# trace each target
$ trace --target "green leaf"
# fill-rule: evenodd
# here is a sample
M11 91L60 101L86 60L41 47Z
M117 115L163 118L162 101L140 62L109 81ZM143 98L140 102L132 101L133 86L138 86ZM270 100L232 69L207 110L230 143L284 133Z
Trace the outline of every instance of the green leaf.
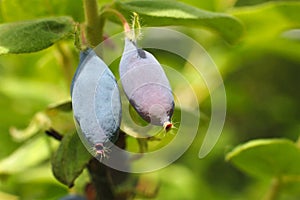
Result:
M263 43L263 46L271 40L280 36L283 31L294 28L300 27L300 17L299 13L300 7L300 2L269 2L261 5L249 7L243 7L231 10L231 13L238 18L244 23L246 29L247 35L246 39L259 43Z
M67 17L58 17L54 18L49 18L34 20L19 22L12 23L8 23L0 25L0 54L15 53L26 53L39 51L48 47L60 40L72 35L73 31L73 22L71 18Z
M50 153L48 148L49 144L46 140L45 137L38 137L36 138L31 140L25 143L15 151L8 157L0 161L0 174L11 174L19 172L24 171L29 168L35 166L48 158Z
M243 6L248 6L252 5L261 4L269 1L271 0L237 0L235 4L236 7Z
M70 132L75 132L76 130L74 122L72 110L72 106L71 101L66 101L62 103L51 104L53 105L48 106L45 112L51 121L51 128L58 132L59 134L64 135Z
M8 22L24 20L42 18L48 16L61 16L63 15L70 16L77 21L83 21L83 16L82 1L77 1L74 4L74 0L53 0L49 1L31 0L25 0L27 1L19 0L2 0L0 5L0 9L2 7L0 14L3 18L5 22Z
M15 141L21 142L26 140L40 132L45 130L49 128L51 124L51 120L49 118L46 114L42 112L39 112L35 114L28 126L24 129L18 129L15 127L11 127L10 129L10 133Z
M139 0L135 1L128 1L122 2L117 0L114 5L118 11L125 15L128 20L130 20L133 12L138 13L145 25L150 26L159 26L180 25L192 27L205 27L213 30L220 34L223 38L229 42L233 42L237 40L242 35L243 31L243 27L241 23L234 17L224 13L211 12L203 10L175 1L145 0Z
M52 159L52 170L55 177L61 182L69 187L72 187L75 180L82 172L88 163L92 156L86 149L79 138L78 134L74 133L70 133L65 135L62 140L60 145L57 151L54 155Z
M226 160L231 162L235 166L245 172L255 176L262 177L270 177L286 175L300 175L300 149L292 141L285 139L260 139L248 142L237 147L227 154Z

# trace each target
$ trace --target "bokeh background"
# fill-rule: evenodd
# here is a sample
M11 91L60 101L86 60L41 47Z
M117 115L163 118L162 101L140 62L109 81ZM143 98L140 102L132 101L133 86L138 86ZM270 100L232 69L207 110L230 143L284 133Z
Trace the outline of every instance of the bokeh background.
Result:
M180 1L205 10L228 13L236 17L244 24L245 34L234 44L229 44L215 33L204 28L171 27L188 35L200 43L209 54L218 67L223 78L227 96L227 116L222 134L212 152L201 160L197 155L209 122L210 110L210 102L207 89L198 76L194 76L188 63L167 52L149 50L163 63L173 67L187 77L197 93L202 116L197 137L183 156L171 165L161 170L143 175L152 185L159 183L159 192L151 197L155 199L261 199L270 186L271 180L249 176L225 161L225 154L237 145L253 139L262 138L286 138L297 141L300 131L300 19L300 13L296 14L292 8L287 9L286 4L295 3L295 9L300 8L298 1L240 0L214 0L210 1L182 0ZM57 199L69 193L83 193L84 185L88 178L85 172L77 181L74 188L69 189L57 181L52 175L50 161L53 150L59 143L44 135L44 128L49 122L43 111L50 105L70 100L68 74L63 67L66 55L74 68L70 69L74 74L78 61L78 52L70 40L36 53L0 56L0 199L6 200L23 199ZM45 1L29 0L0 0L0 23L11 22L49 16L69 15L79 22L84 20L81 0L49 0ZM56 128L63 132L72 129L71 113L51 113ZM282 189L281 199L300 199L300 185L295 184ZM121 32L122 28L119 24L107 22L104 30L107 35ZM113 72L117 73L117 61L110 66ZM137 144L129 139L130 148L135 149ZM178 83L174 90L185 92ZM98 1L100 5L111 2L104 0ZM180 118L179 111L173 118ZM147 25L147 21L142 20L142 24Z

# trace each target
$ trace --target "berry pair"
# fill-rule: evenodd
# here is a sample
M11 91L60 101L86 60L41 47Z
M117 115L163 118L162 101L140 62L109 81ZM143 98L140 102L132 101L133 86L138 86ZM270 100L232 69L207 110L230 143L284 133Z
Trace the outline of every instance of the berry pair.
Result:
M84 142L86 146L91 148L92 152L95 152L95 156L105 157L110 145L117 140L121 119L121 103L119 91L116 80L114 76L108 67L95 53L93 49L89 49L80 53L80 63L74 76L71 88L72 103L76 127L81 138ZM125 38L125 48L119 66L119 70L122 86L129 101L142 118L153 125L163 126L167 132L172 126L170 121L174 108L174 100L169 82L160 64L152 54L137 47L136 43L128 38Z

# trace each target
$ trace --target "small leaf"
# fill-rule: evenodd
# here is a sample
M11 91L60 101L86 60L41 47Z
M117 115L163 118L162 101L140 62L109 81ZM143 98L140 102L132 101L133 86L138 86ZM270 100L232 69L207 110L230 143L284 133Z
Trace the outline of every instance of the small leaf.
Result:
M35 52L46 48L50 46L56 42L71 35L73 31L73 22L71 18L67 17L57 17L55 18L50 18L19 22L2 24L0 26L0 54L15 53L24 53Z
M81 142L79 136L75 133L70 133L65 135L61 142L61 143L57 151L54 155L52 159L52 170L54 175L59 181L68 186L72 187L75 180L82 172L88 163L92 156L85 148Z
M47 129L50 127L51 122L49 118L46 114L42 112L39 112L35 114L30 123L25 129L18 129L14 127L11 127L10 129L10 133L15 141L21 142L26 140L38 133Z
M270 177L286 175L300 175L300 149L292 141L285 139L262 139L258 140L254 140L239 146L227 154L226 160L231 162L235 166L245 172L255 176L262 177Z
M224 13L211 12L203 10L175 1L145 0L137 0L133 1L128 1L122 2L117 0L114 5L115 5L116 9L126 16L129 21L131 18L132 12L135 12L139 14L143 22L148 26L159 26L180 25L192 27L206 27L211 29L215 31L220 34L223 38L229 42L234 42L242 35L243 31L243 27L241 23L234 17Z
M48 116L51 121L51 128L58 132L59 134L64 135L67 133L76 131L75 125L74 122L72 110L72 106L71 101L66 101L66 102L49 105L45 111L46 115Z

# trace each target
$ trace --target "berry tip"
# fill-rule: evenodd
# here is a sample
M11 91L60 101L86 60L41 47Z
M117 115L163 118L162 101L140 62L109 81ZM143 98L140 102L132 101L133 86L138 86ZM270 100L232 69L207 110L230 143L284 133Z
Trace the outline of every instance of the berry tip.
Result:
M172 123L168 121L169 122L165 122L163 125L164 129L167 133L169 131L173 128L173 124Z

